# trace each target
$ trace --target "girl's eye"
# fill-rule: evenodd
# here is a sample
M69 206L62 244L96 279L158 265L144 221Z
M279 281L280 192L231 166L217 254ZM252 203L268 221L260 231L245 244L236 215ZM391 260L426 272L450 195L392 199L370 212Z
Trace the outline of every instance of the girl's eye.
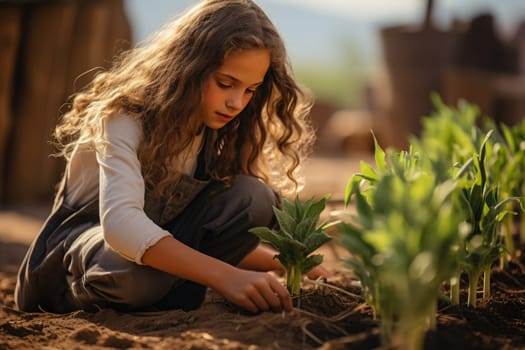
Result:
M232 85L224 83L220 81L217 81L217 85L221 88L224 89L231 88L232 86Z
M231 84L227 83L217 80L216 82L218 87L222 89L227 89L235 87ZM245 89L245 94L249 94L252 95L256 92L256 88Z

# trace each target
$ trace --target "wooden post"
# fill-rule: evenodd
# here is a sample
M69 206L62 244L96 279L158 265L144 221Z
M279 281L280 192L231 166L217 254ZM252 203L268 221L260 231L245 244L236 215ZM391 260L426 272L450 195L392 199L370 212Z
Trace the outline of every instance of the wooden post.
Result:
M48 2L28 7L22 39L17 80L17 87L14 91L13 100L15 112L8 153L8 171L6 175L6 202L20 202L46 198L49 193L49 185L54 182L54 164L58 159L48 157L52 151L49 141L51 132L56 123L59 107L63 102L66 86L65 75L74 23L75 14L77 6L75 2Z
M3 202L5 190L5 173L7 169L6 164L6 152L8 137L11 129L12 119L12 106L11 101L12 91L12 87L14 80L14 74L16 66L16 60L19 43L19 38L21 22L21 10L18 6L10 5L0 5L0 203Z
M107 68L114 55L119 51L130 47L131 34L131 30L124 14L123 0L99 0L97 1L84 1L79 3L79 9L75 25L73 39L70 56L70 63L68 71L68 81L72 83L68 88L68 94L77 92L91 82L99 68Z
M82 74L96 67L107 67L115 53L115 43L117 38L122 38L128 48L131 37L131 31L124 12L123 0L92 0L90 1L45 2L33 3L24 7L24 26L21 30L19 66L16 78L17 83L13 95L14 112L12 130L8 138L8 155L5 166L5 202L10 203L40 200L50 200L56 185L64 169L64 161L50 156L55 150L50 143L53 130L56 125L60 114L67 110L68 97L89 83L95 73Z

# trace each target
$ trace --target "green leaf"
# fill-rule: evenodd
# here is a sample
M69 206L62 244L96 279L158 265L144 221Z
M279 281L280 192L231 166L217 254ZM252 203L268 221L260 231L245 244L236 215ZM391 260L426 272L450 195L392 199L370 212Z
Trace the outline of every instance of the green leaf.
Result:
M339 225L342 235L340 239L340 243L349 251L351 255L360 256L365 261L370 261L376 253L375 248L363 239L362 232L358 229L348 223L342 223Z
M282 237L275 231L266 227L256 227L249 229L249 231L259 237L262 241L270 244L275 248L279 250L281 246L283 241L283 237Z
M360 181L362 181L356 176L354 174L348 182L345 191L344 199L344 203L345 207L348 207L350 203L353 194L356 193L359 189L360 185Z
M283 266L285 266L287 271L289 271L289 269L293 264L293 260L288 256L284 254L279 254L274 258L276 258L280 261Z
M466 174L467 172L470 168L473 162L473 158L471 156L461 167L458 171L455 177L457 179Z
M294 205L296 209L296 213L295 218L297 218L299 221L303 216L303 206L298 196L297 195L294 201Z
M315 254L317 255L312 255L310 256L303 262L302 267L302 274L304 274L308 272L314 268L315 267L321 264L323 260L323 255L319 254Z
M402 196L400 192L400 182L398 178L396 179L392 174L387 174L382 177L378 183L376 189L373 194L374 210L378 215L381 215L387 213L392 210L396 210L400 208L399 207L398 199Z
M295 219L286 212L275 207L274 206L273 210L277 220L279 224L280 229L290 238L294 238L294 234L296 225L296 223Z
M369 265L365 265L357 259L353 258L344 259L344 263L351 269L361 282L363 289L363 291L366 301L372 306L377 308L376 301L378 297L376 290L374 287L374 282L379 283L378 276L374 273L375 271L371 269ZM382 310L375 310L380 312Z
M457 188L457 182L453 180L448 180L436 186L435 195L438 203L440 203L444 202L446 198L450 198L449 197Z
M389 169L387 164L384 150L381 148L374 134L373 135L375 150L374 155L376 164L380 172L385 172Z
M308 217L309 217L308 213L314 202L314 201L313 197L309 199L302 202L302 203L299 201L295 204L301 207L301 216L296 217L296 221L299 222L302 220L303 220Z
M491 129L485 136L480 147L479 153L478 157L474 157L474 161L478 174L477 172L476 176L478 180L478 184L484 187L487 181L486 164L485 166L486 154L486 150L487 144L493 132Z
M304 258L306 247L305 245L295 240L284 238L280 243L278 250L280 254L277 256L281 262L285 261L288 263L286 264L283 263L284 266L294 266L301 262Z
M510 128L504 124L501 125L502 132L504 136L506 142L510 150L512 150L512 152L515 152L518 148L516 144L516 140Z
M305 211L303 218L304 219L310 218L314 218L319 219L321 213L322 213L326 206L326 201L328 198L328 196L325 196L316 202L311 204Z
M364 226L369 227L372 225L373 215L374 214L373 210L359 190L355 193L356 207L357 211L359 215L359 219L361 223L363 223Z
M325 233L321 231L317 231L312 233L308 235L304 241L304 245L306 246L306 254L308 254L320 247L332 239L330 236Z
M374 181L378 179L378 175L374 168L363 160L361 160L360 162L360 166L361 172L358 174L362 177L370 181Z
M508 203L512 202L516 202L516 203L521 205L522 203L525 199L525 197L508 197L501 201L496 205L494 209L496 210L500 210L504 208L501 207L505 207Z
M468 189L463 189L460 193L459 199L466 216L468 222L472 224L476 221L476 215L473 210L470 200Z
M309 234L315 230L315 226L318 221L318 217L312 217L310 218L305 219L302 221L298 223L296 227L295 236L300 242L304 241L306 237L307 238Z
M282 198L281 202L282 208L282 210L292 217L297 217L296 207L295 206L294 202L292 202L285 198Z

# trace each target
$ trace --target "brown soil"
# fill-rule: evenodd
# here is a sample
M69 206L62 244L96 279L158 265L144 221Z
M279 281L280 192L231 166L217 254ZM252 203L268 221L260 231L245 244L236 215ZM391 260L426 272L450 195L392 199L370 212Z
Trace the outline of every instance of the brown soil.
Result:
M204 305L198 310L190 312L176 311L137 314L123 313L108 309L92 313L81 311L63 315L44 313L27 313L16 310L13 297L17 269L32 237L42 222L42 215L36 218L14 212L0 211L0 350L7 349L182 349L321 349L388 349L380 344L378 321L373 319L371 310L363 301L360 290L351 284L354 279L350 271L340 262L346 252L332 243L323 248L326 265L336 273L327 283L348 292L344 293L333 288L305 283L301 297L294 300L295 310L290 314L263 313L255 315L246 313L226 301L211 290ZM425 342L425 349L525 349L525 254L513 261L504 269L495 268L492 277L492 297L480 302L477 308L466 307L466 280L462 286L462 306L450 305L444 299L440 301L437 319L437 330L428 333Z

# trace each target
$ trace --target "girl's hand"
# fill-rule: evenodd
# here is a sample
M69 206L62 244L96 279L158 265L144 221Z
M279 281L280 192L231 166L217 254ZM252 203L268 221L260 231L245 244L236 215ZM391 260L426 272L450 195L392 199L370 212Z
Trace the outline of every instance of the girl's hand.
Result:
M313 280L317 279L321 277L326 278L333 276L333 273L327 269L322 265L318 265L308 272L306 275L308 278Z
M231 302L247 310L255 313L263 311L270 311L277 312L284 311L288 312L292 311L292 303L290 295L284 286L280 284L276 278L265 272L261 272L251 271L235 268L233 273L229 273L221 279L219 283L214 289Z

